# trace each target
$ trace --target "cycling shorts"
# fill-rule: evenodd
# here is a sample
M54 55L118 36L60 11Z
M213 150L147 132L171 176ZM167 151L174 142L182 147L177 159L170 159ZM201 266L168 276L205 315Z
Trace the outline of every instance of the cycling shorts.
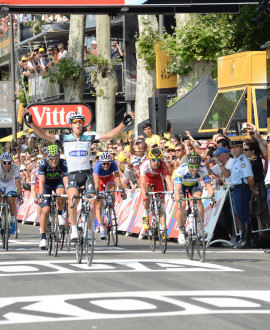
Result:
M194 185L190 186L186 186L182 184L182 186L181 193L180 193L182 197L187 196L187 194L190 194L192 197L195 192L200 191L202 192L202 190L200 182L195 183Z
M63 188L64 189L63 179L61 177L60 179L53 183L47 184L49 183L45 183L44 188L44 194L52 194L52 192L55 192L56 194L56 190L59 188ZM48 206L50 206L50 204L51 198L47 197L45 197L43 203L41 204L41 208Z
M68 173L68 182L67 189L73 187L77 188L78 192L80 189L80 187L84 186L85 188L85 194L95 194L95 188L93 179L91 171L87 170L84 170L80 171Z
M103 185L105 185L105 190L108 190L106 189L108 184L115 184L115 180L114 175L112 172L109 176L105 177L100 177L99 175L99 191L103 191L104 189L103 190Z
M4 194L4 190L6 194L12 196L12 195L16 195L17 193L17 189L15 184L15 180L12 180L8 181L0 181L0 193L3 194Z

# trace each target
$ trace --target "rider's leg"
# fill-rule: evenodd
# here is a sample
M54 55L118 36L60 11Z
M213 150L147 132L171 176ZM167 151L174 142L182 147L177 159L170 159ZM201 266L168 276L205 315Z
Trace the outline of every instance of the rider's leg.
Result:
M73 198L74 196L79 194L78 189L75 187L69 187L68 189L67 187L68 203L68 211L71 224L71 236L73 239L77 238L77 208L79 201L80 200L76 199L73 201ZM73 206L72 208L73 204L74 201L74 207Z
M201 216L202 220L204 220L204 208L203 204L201 200L198 200L197 202L197 206ZM193 197L201 197L202 195L202 191L200 190L201 191L196 191L193 193Z
M56 202L58 211L58 215L59 225L64 226L65 222L62 215L62 212L64 208L65 202L65 198L58 198ZM60 187L56 189L56 194L63 195L61 194L65 194L65 189L61 187L60 189Z
M50 206L43 206L41 209L40 220L39 218L40 226L41 239L46 239L46 235L45 235L48 223L48 218L50 210Z
M146 230L147 229L149 228L149 224L150 208L150 198L149 198L145 200L143 204L144 208L143 219L143 226ZM150 185L147 185L147 191L149 192L151 190Z

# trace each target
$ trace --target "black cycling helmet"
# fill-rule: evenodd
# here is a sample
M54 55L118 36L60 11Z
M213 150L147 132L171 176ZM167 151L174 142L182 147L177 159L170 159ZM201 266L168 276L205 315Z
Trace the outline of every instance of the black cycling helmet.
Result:
M189 153L186 158L187 164L190 165L197 165L201 163L201 158L197 153L193 152L191 153Z

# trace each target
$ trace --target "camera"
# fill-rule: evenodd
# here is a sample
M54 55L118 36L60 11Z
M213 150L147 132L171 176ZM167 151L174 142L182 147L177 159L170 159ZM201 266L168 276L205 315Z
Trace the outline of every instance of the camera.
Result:
M247 124L245 123L242 124L242 129L247 129Z
M218 133L223 135L223 131L220 127L217 132Z

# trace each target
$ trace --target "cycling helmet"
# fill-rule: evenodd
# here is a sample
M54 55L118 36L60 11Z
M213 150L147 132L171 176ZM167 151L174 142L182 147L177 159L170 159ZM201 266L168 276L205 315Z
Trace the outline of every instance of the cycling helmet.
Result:
M49 157L52 156L56 156L60 155L60 148L56 145L54 144L47 147L47 154Z
M72 112L69 114L69 118L68 121L70 125L74 119L82 119L84 123L85 119L85 118L83 114L76 112Z
M9 162L13 161L13 156L12 154L8 152L5 152L1 154L0 158L2 162Z
M158 148L152 148L154 149L150 149L149 154L149 158L152 159L162 159L163 157L163 152Z
M100 162L111 162L112 158L111 160L111 156L110 153L106 152L103 152L99 157Z
M197 153L193 152L191 154L190 152L187 156L186 160L188 165L193 165L200 164L201 162L201 158Z

